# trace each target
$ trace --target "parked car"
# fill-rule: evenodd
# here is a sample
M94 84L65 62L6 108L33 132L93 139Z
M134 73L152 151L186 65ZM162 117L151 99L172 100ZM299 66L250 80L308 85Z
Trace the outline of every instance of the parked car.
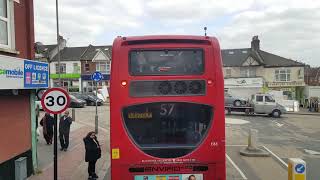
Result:
M97 105L100 106L103 104L103 101L95 96L87 94L75 93L71 94L74 95L76 98L84 100L88 106L95 106L95 102L97 102Z
M73 108L81 108L85 107L86 103L86 101L81 99L79 99L73 95L70 94L69 97L70 95L70 107Z
M231 95L227 93L226 92L224 96L225 102L225 106L233 106L238 107L243 106L247 104L247 100L243 98L231 96Z

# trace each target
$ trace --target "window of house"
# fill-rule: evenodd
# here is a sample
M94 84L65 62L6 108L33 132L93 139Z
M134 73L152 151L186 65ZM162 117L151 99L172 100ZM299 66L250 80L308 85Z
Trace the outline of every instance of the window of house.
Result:
M66 64L64 63L60 63L60 73L62 74L66 74ZM59 72L59 67L57 63L56 65L56 71L57 75Z
M90 67L88 63L86 63L84 69L85 67L85 71L88 72L90 71Z
M13 12L13 1L5 0L0 0L0 48L6 48L13 49L13 45L14 41L13 37L14 33L14 25L12 16Z
M79 73L79 68L78 63L73 63L73 73Z
M107 64L106 69L106 73L109 74L110 74L111 68L111 62L109 61L107 61L107 62L106 66Z
M263 96L256 96L256 102L263 102Z
M252 67L240 67L240 73L241 77L256 77L256 68Z
M278 81L291 81L291 70L289 69L278 69L276 70L275 71L275 80Z
M300 69L298 71L298 77L299 79L303 79L304 75L303 71L304 70Z
M96 62L96 70L102 73L106 73L107 72L107 68L106 70L107 67L107 64L104 62Z
M231 77L231 69L226 69L226 77Z

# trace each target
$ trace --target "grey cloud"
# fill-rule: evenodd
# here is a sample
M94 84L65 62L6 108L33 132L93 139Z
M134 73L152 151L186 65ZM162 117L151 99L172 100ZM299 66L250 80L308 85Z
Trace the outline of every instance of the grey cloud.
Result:
M280 12L256 12L257 16L252 16L245 18L248 15L244 13L235 17L233 22L228 26L223 28L218 32L218 36L220 36L221 42L223 48L230 48L249 47L251 38L254 35L259 35L261 42L261 48L285 57L306 62L307 63L313 65L320 65L317 59L320 55L320 51L318 50L320 39L320 27L317 22L320 18L319 9L309 9L307 10L303 8L297 9L293 8ZM254 15L254 13L250 14Z

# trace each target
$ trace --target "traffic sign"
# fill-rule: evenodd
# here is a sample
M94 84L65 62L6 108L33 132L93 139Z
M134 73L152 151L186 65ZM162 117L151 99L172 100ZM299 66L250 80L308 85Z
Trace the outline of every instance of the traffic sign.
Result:
M65 111L68 107L70 103L70 98L68 94L64 89L58 88L51 88L44 93L41 99L41 104L44 110L49 113L55 114L59 114Z
M91 77L93 81L99 82L100 81L104 78L103 77L102 73L101 73L97 71L98 72L94 72Z
M304 173L305 169L305 168L304 164L298 164L295 166L295 170L296 172L301 174Z

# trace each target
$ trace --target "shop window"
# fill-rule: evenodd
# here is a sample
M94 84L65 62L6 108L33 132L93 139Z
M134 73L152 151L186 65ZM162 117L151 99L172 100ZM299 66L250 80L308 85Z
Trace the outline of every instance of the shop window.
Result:
M293 92L291 91L283 91L284 99L289 100L293 100Z
M64 63L60 63L60 74L66 74L66 64ZM56 68L56 72L58 75L59 71L59 67L58 62L57 64L55 64Z
M275 70L275 80L278 81L286 82L291 81L291 70L289 69L279 69Z
M0 48L11 49L15 49L14 44L15 41L14 36L14 26L13 9L14 11L13 5L13 1L9 0L0 0Z

